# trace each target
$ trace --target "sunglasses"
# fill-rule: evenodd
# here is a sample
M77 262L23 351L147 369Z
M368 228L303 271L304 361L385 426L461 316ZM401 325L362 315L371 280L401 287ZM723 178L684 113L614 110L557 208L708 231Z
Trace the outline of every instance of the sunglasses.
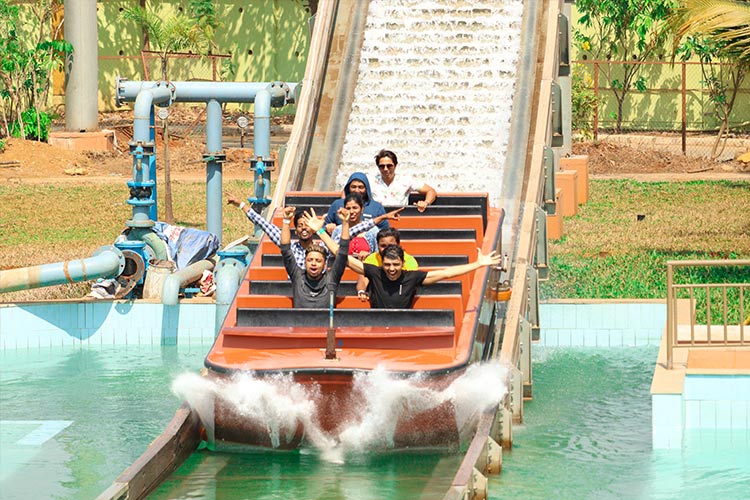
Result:
M395 168L396 165L394 164L378 164L378 168L381 169L391 168Z

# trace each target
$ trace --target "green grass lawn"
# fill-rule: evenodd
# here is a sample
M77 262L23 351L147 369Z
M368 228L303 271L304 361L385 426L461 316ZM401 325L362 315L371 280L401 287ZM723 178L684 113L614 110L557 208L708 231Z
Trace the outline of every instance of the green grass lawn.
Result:
M565 218L565 236L559 241L549 242L550 280L541 284L541 298L665 298L666 261L673 259L703 259L750 258L750 182L639 182L627 180L591 180L589 204L580 207L577 216ZM5 208L0 213L0 269L22 267L90 257L98 247L112 243L132 214L125 182L119 183L66 185L0 185L0 203ZM176 181L174 185L174 211L177 225L205 228L205 183ZM90 284L81 283L0 294L0 302L81 297L90 291ZM223 241L229 242L251 231L250 222L236 209L225 205L223 216ZM711 279L750 282L749 273L730 268L712 273ZM239 196L246 197L252 193L252 181L227 181L224 188Z
M670 260L701 259L729 259L750 257L750 183L723 181L661 182L640 182L629 180L591 180L589 204L579 207L578 215L564 219L564 238L548 244L550 279L541 284L541 298L664 298L666 294L666 262ZM712 272L711 279L749 281L749 272L733 268ZM692 276L697 279L706 279L710 277Z

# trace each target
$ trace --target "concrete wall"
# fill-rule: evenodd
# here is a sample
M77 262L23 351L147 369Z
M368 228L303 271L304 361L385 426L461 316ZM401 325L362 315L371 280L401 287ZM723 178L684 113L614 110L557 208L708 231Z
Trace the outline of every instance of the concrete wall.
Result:
M231 63L237 69L233 76L227 77L224 81L302 81L308 53L311 8L309 2L298 0L264 0L245 2L214 0L218 16L223 24L216 32L215 41L217 48L214 53L231 55ZM115 111L114 82L117 75L133 80L145 80L141 55L141 30L134 22L120 20L121 10L140 4L137 0L99 0L97 4L99 73L99 111ZM212 65L207 59L170 59L169 79L174 80L211 80L213 76ZM146 2L155 8L161 19L167 19L180 9L187 12L188 0L155 1ZM49 106L60 106L64 101L64 74L60 71L54 74ZM38 29L29 5L21 4L22 23L29 36L36 36ZM155 59L148 64L151 79L160 79L159 63ZM59 17L63 16L61 3Z
M666 320L666 303L662 301L634 301L628 302L612 300L608 301L558 301L541 304L540 313L541 339L539 344L549 347L625 347L659 345Z
M53 347L95 347L99 345L160 345L201 344L211 343L215 337L215 305L211 303L182 304L175 306L165 306L159 303L124 301L92 301L88 302L49 302L9 305L0 305L0 351L20 349L43 349Z

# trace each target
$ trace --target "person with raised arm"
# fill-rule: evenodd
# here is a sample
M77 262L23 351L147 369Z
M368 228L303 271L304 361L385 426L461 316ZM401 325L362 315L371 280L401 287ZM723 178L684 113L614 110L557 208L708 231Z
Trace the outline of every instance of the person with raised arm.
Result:
M293 308L328 308L331 293L335 295L347 263L349 240L348 214L345 209L341 209L342 225L342 234L337 246L336 256L329 272L325 273L326 265L326 249L318 244L312 244L306 249L305 266L304 271L299 268L290 247L291 237L291 231L290 227L295 211L294 207L284 207L283 212L280 246L283 262L292 283Z
M380 253L387 247L391 245L395 245L400 246L401 242L399 230L390 226L389 228L380 230L376 236L377 244L377 249L362 261L366 264L370 264L382 267L382 257ZM356 285L357 295L360 301L365 302L369 300L368 289L369 283L369 279L359 274ZM403 269L408 271L420 269L417 260L411 255L404 251L404 262Z
M482 254L479 247L477 259L471 263L452 266L427 272L420 270L409 271L404 269L404 251L399 245L391 245L381 251L382 267L364 263L350 256L347 265L357 273L366 276L370 281L370 300L371 308L383 308L406 309L412 308L414 297L419 286L431 285L442 280L459 276L468 273L485 266L498 265L502 256L493 251L488 254Z
M349 225L356 224L352 227L357 228L357 233L374 228L376 224L382 220L398 220L402 207L368 220L359 222L359 217L361 205L358 204L353 200L362 198L355 194L353 195L348 195L347 199L351 198L353 203L347 203L344 208L348 216L348 221ZM337 243L342 233L342 225L337 226L332 235L329 236L326 231L325 221L317 215L312 207L309 212L305 212L301 220L313 231L318 235L332 254L336 254L338 250ZM367 237L365 240L363 251L356 254L355 257L362 259L366 258L377 245L376 241ZM355 234L351 228L349 231L350 235ZM350 243L350 255L354 253L351 250L352 243ZM338 214L343 213L341 207ZM355 238L351 241L353 242L358 238Z
M307 249L311 247L314 243L314 232L306 225L302 219L304 210L298 208L293 215L291 223L293 223L296 230L297 240L291 242L290 247L298 267L305 270L305 264ZM280 247L281 229L264 218L249 205L233 195L229 192L225 192L227 199L227 204L238 207L252 222L260 227L274 244Z

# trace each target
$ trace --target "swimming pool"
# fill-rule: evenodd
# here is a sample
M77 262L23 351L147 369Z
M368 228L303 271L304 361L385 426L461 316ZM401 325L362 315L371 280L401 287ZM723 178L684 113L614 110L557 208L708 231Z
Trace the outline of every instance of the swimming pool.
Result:
M73 499L94 498L112 483L121 472L140 455L171 419L181 402L169 391L172 378L185 370L196 371L201 367L208 346L118 346L91 348L37 348L0 351L0 491L5 499L38 499L42 498Z
M534 352L534 400L524 404L524 426L514 426L514 443L512 451L504 454L503 474L490 478L490 499L596 498L629 499L681 499L720 498L724 500L750 498L750 441L746 430L720 431L694 431L686 434L684 449L652 450L650 387L657 350L655 346L633 348L595 349L587 348L536 348Z
M504 455L503 475L490 477L490 498L635 498L639 499L748 498L750 490L750 439L746 430L689 432L682 450L652 450L650 385L657 348L650 345L636 347L586 348L534 346L534 400L525 404L525 425L514 427L514 449ZM0 491L9 499L50 498L67 499L94 498L143 452L171 418L181 401L169 391L173 378L184 371L197 372L210 345L204 344L74 347L52 347L3 350L0 356ZM421 499L441 498L451 479L451 471L458 458L455 454L429 452L373 453L349 458L344 465L326 462L313 453L261 453L241 455L197 451L152 498L238 499L243 498L354 498Z

